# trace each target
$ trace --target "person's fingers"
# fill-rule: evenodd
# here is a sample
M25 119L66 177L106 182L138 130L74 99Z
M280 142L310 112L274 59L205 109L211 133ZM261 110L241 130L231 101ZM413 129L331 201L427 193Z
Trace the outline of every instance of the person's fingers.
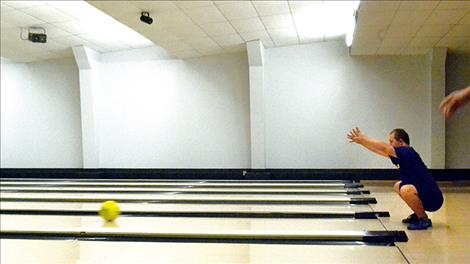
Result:
M446 119L448 118L447 109L448 108L444 106L440 108L441 111L444 115Z
M441 101L443 102L441 102L439 107L442 108L446 105L447 105L450 100L452 100L453 96L451 95L448 96Z

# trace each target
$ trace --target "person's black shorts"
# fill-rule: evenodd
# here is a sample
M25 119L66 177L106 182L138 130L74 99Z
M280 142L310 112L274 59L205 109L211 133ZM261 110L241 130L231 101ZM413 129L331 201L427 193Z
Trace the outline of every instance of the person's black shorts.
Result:
M441 191L432 189L430 190L422 188L415 186L418 192L418 194L423 204L425 211L427 211L431 212L436 211L441 208L442 205L444 200ZM401 182L400 184L400 188L404 185L411 184L409 183L405 183Z
M441 192L433 191L424 191L421 195L418 191L418 194L423 204L425 211L427 211L431 212L436 211L441 208L441 207L443 203L443 196Z

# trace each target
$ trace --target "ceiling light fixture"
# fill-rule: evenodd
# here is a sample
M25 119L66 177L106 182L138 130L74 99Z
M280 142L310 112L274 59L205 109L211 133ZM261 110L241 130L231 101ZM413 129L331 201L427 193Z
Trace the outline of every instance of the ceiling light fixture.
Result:
M149 24L149 25L153 23L153 19L150 16L149 12L142 12L141 14L140 21L145 22L143 23Z

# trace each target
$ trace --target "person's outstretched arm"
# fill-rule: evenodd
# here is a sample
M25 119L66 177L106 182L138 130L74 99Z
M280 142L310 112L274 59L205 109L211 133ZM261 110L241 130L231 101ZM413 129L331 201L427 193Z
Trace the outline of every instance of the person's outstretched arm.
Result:
M356 128L351 130L347 136L347 137L350 141L350 143L356 143L361 145L371 151L379 155L389 158L389 156L396 157L395 149L390 145L382 141L370 138L369 138L365 135L356 127Z
M467 104L470 100L470 85L469 87L454 92L449 95L441 102L440 107L441 110L445 116L446 119L449 119L454 114L456 110L462 107Z

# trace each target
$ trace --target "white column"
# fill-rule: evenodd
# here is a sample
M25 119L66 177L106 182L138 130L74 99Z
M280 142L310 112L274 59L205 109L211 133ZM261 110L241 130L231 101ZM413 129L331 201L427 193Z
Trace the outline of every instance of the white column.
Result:
M255 40L247 43L248 58L249 64L250 97L250 121L251 143L251 168L258 169L262 169L266 168L265 139L265 113L264 90L264 76L263 72L264 48L260 40Z
M83 46L73 47L73 51L79 70L80 93L81 113L82 144L83 168L99 168L99 131L95 103L96 98L94 88L94 75L93 71L99 58L99 53L95 52L95 51Z
M446 56L447 52L446 48L434 48L428 56L430 64L430 80L431 102L430 101L431 112L431 168L436 169L445 169L445 118L439 110L439 105L441 101L445 96L445 72Z

